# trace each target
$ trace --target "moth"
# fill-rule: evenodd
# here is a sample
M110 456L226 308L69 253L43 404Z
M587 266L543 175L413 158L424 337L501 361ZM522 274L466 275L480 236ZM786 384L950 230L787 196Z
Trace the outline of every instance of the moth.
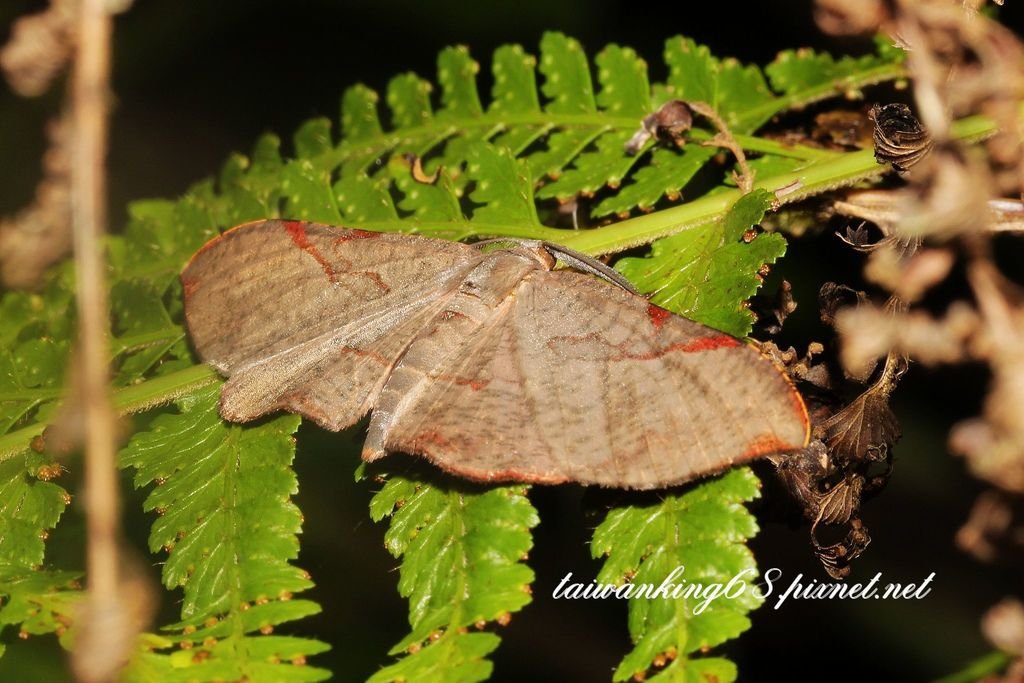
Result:
M329 430L343 430L371 413L362 459L372 462L394 451L422 456L454 475L485 482L579 483L648 490L678 484L769 454L800 449L808 442L809 420L802 399L786 377L751 345L651 304L610 268L585 256L548 243L523 240L481 246L408 235L371 232L296 221L264 220L239 226L210 241L195 254L182 273L187 325L197 353L227 378L220 397L220 414L229 421L246 422L279 410L298 413ZM578 269L555 268L559 260Z

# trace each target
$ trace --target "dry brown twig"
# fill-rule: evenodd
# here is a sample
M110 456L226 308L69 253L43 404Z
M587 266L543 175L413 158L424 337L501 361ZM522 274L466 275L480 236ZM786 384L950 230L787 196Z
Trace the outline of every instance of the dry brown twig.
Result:
M79 35L71 92L74 127L72 164L73 228L78 284L80 390L87 427L85 449L85 489L88 537L87 554L88 595L77 625L78 633L72 663L77 677L84 681L112 681L130 657L136 635L148 619L146 589L138 574L126 571L120 548L120 511L116 456L116 428L109 388L109 351L107 341L109 317L102 238L106 222L105 156L107 144L111 30L111 9L105 0L81 0L78 19Z
M972 473L1000 488L1018 494L1024 494L1024 416L1020 407L1024 404L1024 292L1001 276L989 260L978 259L970 266L969 279L977 300L981 321L972 349L975 357L987 360L993 372L991 390L985 402L983 416L957 424L951 435L950 446L953 451L966 456Z
M739 172L733 174L734 179L742 192L748 193L752 190L755 176L753 169L748 164L745 153L732 135L726 123L710 104L702 102L688 102L689 107L696 113L708 119L718 131L712 139L701 144L704 145L721 147L730 151L736 159Z
M108 342L109 311L102 240L106 222L105 158L107 145L111 27L111 12L125 9L125 4L101 0L54 0L47 11L18 20L11 39L0 54L0 65L15 91L27 96L42 94L69 60L73 60L68 113L50 128L51 146L44 161L46 174L38 190L35 204L0 225L0 266L7 285L30 286L37 284L44 269L64 256L73 241L77 276L79 337L71 374L75 389L63 410L66 420L80 417L82 429L64 430L83 436L85 453L85 500L87 516L87 595L77 619L72 665L77 679L90 682L114 680L134 648L136 635L145 625L152 607L152 593L130 561L126 562L120 547L119 490L116 463L116 425L109 392Z
M108 388L107 340L108 308L100 240L105 227L105 165L111 22L103 0L82 0L78 19L79 37L71 90L73 126L72 155L73 232L78 280L79 349L79 376L86 424L85 465L88 537L87 560L88 595L78 624L79 640L72 660L77 678L86 681L111 681L125 656L115 638L113 657L102 652L110 644L106 634L125 632L126 609L120 604L118 560L119 510L116 470L115 422Z

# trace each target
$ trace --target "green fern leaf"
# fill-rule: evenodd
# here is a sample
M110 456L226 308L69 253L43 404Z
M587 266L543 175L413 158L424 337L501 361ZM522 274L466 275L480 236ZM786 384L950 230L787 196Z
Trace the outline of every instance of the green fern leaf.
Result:
M366 223L377 222L396 222L399 217L388 189L390 184L388 178L378 179L360 175L347 177L342 177L333 187L336 204L346 222Z
M446 142L443 153L437 163L427 166L428 170L446 169L460 191L465 182L459 170L468 160L473 151L496 134L499 129L497 122L487 122L483 114L475 79L480 65L471 58L465 47L443 49L438 60L438 80L441 86L442 107L437 116L438 122L458 121L461 129L453 129L454 134Z
M379 137L383 132L377 112L378 94L364 85L358 85L350 88L343 94L341 114L342 129L344 133L344 142L349 143L357 143ZM404 117L395 121L402 127L416 125L416 119ZM396 115L400 115L400 111L395 109Z
M542 111L537 91L535 74L536 60L532 55L527 54L521 45L505 45L496 49L492 61L492 71L494 76L490 112L501 114L535 114ZM513 145L503 145L513 150Z
M384 683L412 681L444 681L448 683L474 683L489 679L494 666L486 657L500 645L498 637L490 633L457 633L453 635L442 636L439 640L379 671L368 679L368 683Z
M494 54L492 64L494 83L488 113L500 119L507 117L538 115L541 110L535 75L536 59L517 44L498 47ZM508 149L517 157L552 127L549 123L534 122L529 124L504 125L502 130L492 141L496 146Z
M135 487L160 482L147 498L144 508L161 514L150 532L150 550L171 549L162 575L168 589L184 585L183 618L222 613L242 603L305 590L312 586L302 571L287 563L297 555L301 513L288 501L298 488L290 463L295 452L291 435L300 423L296 416L283 416L251 428L224 424L216 409L219 387L213 387L178 403L179 413L158 416L148 430L135 436L121 454L121 466L135 469Z
M432 85L412 74L404 74L394 78L388 83L387 98L394 126L399 129L412 128L428 124L433 117L430 96ZM358 137L374 137L382 134L376 112L373 113L373 127L364 131L356 131ZM343 120L344 130L348 131L348 124Z
M564 115L587 115L597 111L588 61L579 42L558 33L548 32L542 36L540 70L544 77L542 92L548 100L544 107L546 112ZM532 178L538 179L545 175L557 177L565 166L603 132L599 126L566 126L550 134L546 140L546 150L535 153L529 157Z
M182 622L167 628L177 634L166 636L168 643L203 643L191 656L197 668L189 674L191 680L240 679L267 680L271 678L251 678L264 669L267 656L289 662L299 639L265 639L246 635L255 631L269 632L276 625L319 612L317 604L291 597L313 586L305 572L288 563L297 556L301 515L289 499L297 490L297 481L290 466L295 450L291 435L300 423L296 416L283 416L249 428L223 423L217 411L218 387L210 387L176 403L178 412L157 416L147 430L136 435L121 453L121 466L134 468L136 487L158 483L146 500L145 510L155 510L160 516L150 534L150 550L170 553L162 571L167 588L183 587ZM300 667L297 673L280 674L283 680L320 680L325 672ZM324 645L311 640L301 647L310 654L324 650ZM266 651L271 644L287 645L287 651ZM141 667L156 666L150 656Z
M114 285L121 280L134 280L151 281L154 286L172 287L184 262L207 241L218 234L216 219L213 215L215 202L212 182L202 182L193 186L179 202L170 202L161 200L136 202L129 206L129 221L122 236L109 237L110 248L115 256L112 260Z
M306 665L306 658L327 650L327 645L310 639L275 636L228 638L206 645L195 647L190 644L170 655L148 650L169 646L169 642L158 637L150 637L146 644L148 648L137 653L120 677L127 683L212 683L220 681L270 681L285 683L306 683L330 679L330 672L324 669Z
M667 84L658 88L656 98L660 102L675 99L704 102L712 106L727 123L734 134L750 132L765 122L776 111L775 100L759 70L752 66L743 66L735 60L719 60L711 55L709 49L687 38L673 38L666 42L664 57L670 71ZM625 216L632 208L651 209L664 195L678 201L683 187L714 157L715 149L690 142L681 151L662 147L654 150L648 165L640 167L619 193L603 199L594 209L591 215L598 217L614 214Z
M585 151L575 159L573 166L537 193L539 198L555 197L565 198L580 194L589 195L606 185L616 188L638 159L623 153L624 147L633 132L629 130L609 130L596 139L593 151ZM598 54L596 61L601 89L596 98L601 110L612 116L629 118L639 122L650 110L650 87L648 83L646 64L630 49L612 45Z
M458 119L480 117L483 112L476 86L475 78L480 66L470 57L468 49L464 46L444 48L438 57L438 80L442 88L442 106L439 117Z
M123 358L114 383L122 386L141 380L166 359L189 359L190 355L183 328L174 322L164 302L167 283L155 284L149 281L123 280L111 288L110 301L114 320L115 348Z
M628 216L631 209L636 208L646 211L651 210L664 195L677 202L682 197L681 190L704 166L717 153L715 148L688 145L683 151L657 147L651 154L650 163L637 171L632 177L632 182L621 189L618 193L603 200L594 207L591 215L598 217L614 214L624 218Z
M41 634L63 629L70 619L78 593L75 573L43 569L46 536L57 524L71 498L63 488L49 480L59 475L65 468L50 457L22 445L11 452L0 453L0 634L9 626L17 626L24 634ZM9 292L0 303L0 363L0 435L37 420L46 420L54 411L64 373L70 330L66 314L70 305L68 282L58 278L40 296Z
M655 242L649 257L620 259L616 266L640 291L651 293L651 301L670 310L736 336L748 335L753 322L753 315L741 305L755 293L761 282L757 272L763 265L772 263L785 252L786 242L781 236L773 233L758 234L750 243L743 241L744 232L760 221L771 204L772 196L762 189L744 196L722 220L696 227Z
M80 574L73 572L21 568L5 563L0 565L0 594L3 598L3 603L0 607L0 636L8 626L18 626L20 635L40 635L56 632L63 636L74 615L82 596L79 583ZM0 656L4 651L4 646L0 643Z
M840 92L850 97L857 97L862 87L893 78L894 66L898 67L905 57L905 52L890 46L886 38L878 40L878 53L859 57L844 57L837 59L826 53L817 53L809 49L787 50L779 53L776 59L764 69L774 90L789 96L788 107L800 107Z
M395 654L408 650L411 654L377 673L371 681L431 680L428 674L441 664L463 672L451 680L481 681L489 674L490 665L481 659L497 646L497 638L490 634L464 634L465 628L503 618L530 602L528 587L534 574L522 561L533 543L529 531L539 520L522 487L500 487L487 490L448 488L400 476L392 477L371 502L371 517L376 521L391 514L392 520L384 542L394 556L403 558L398 591L410 601L410 633L389 652Z
M444 220L458 218L452 209L472 180L464 171L478 148L488 142L526 160L539 197L564 199L609 188L592 215L626 215L635 208L650 209L663 197L678 198L684 185L713 157L713 150L701 147L698 140L710 138L710 130L698 131L682 151L659 148L649 157L627 157L622 148L652 106L672 97L706 101L716 107L736 134L750 132L780 110L811 97L839 93L858 84L863 75L851 70L849 83L813 84L814 94L795 86L781 95L772 94L758 68L716 58L689 39L669 39L664 56L670 71L668 83L649 88L645 63L629 49L611 45L596 57L599 90L596 95L588 61L579 43L559 33L546 33L541 42L540 71L543 108L537 90L534 58L516 45L497 49L492 68L495 77L491 103L484 109L474 80L479 67L464 47L443 50L437 62L442 108L435 114L430 105L431 84L409 73L392 79L386 98L394 128L385 132L377 112L378 96L363 86L353 88L342 97L342 142L332 148L326 120L308 123L295 137L299 159L290 163L284 178L286 216L328 222L344 221L368 229L399 229L391 216L388 196L400 207L410 203L423 222L403 228L445 236L476 234L446 226L435 231L419 208L419 195L438 194L410 186L401 163L391 163L406 153L424 159L426 174L443 173L446 192L454 191L455 197L426 197L425 205L445 208ZM892 54L875 58L880 68L871 72L871 79L895 77ZM777 148L789 156L821 157L820 151ZM353 196L363 198L363 189L372 189L368 204L356 202L354 211L344 211ZM257 206L249 196L241 197L251 209ZM369 175L376 182L355 186ZM400 196L408 192L418 195L409 201Z
M43 338L21 341L11 349L0 349L0 430L6 432L33 416L39 409L58 397L68 348L68 341Z
M472 220L484 224L541 225L537 215L529 173L525 163L515 159L509 151L488 145L478 145L474 148L467 170L469 176L475 180L475 189L469 198L480 205L473 212Z
M237 225L277 213L281 198L279 183L268 180L279 178L283 162L280 156L280 140L275 135L267 134L260 138L254 146L251 160L240 153L232 155L222 168L218 182L218 187L223 198L223 210L216 220L218 224Z
M285 193L286 205L285 215L292 218L330 224L345 224L338 205L334 189L331 183L331 172L319 168L310 160L300 158L289 162L285 165L282 182L282 189Z
M587 57L579 42L560 33L547 31L542 37L540 45L542 54L540 69L546 78L541 90L548 101L544 108L552 113L567 114L588 114L596 111L596 104Z
M296 155L299 159L303 159L315 162L334 151L331 136L331 121L323 116L309 120L302 124L293 136L293 141Z
M440 224L456 224L464 221L457 191L448 174L444 169L439 170L436 182L432 184L423 183L414 179L409 165L403 160L396 160L391 163L391 171L396 186L404 196L397 206L409 214L409 218L417 222Z
M58 473L62 467L48 458L26 448L24 452L0 460L0 568L34 568L43 564L45 531L56 526L69 500L68 494L58 485L39 478L43 468L55 468Z
M760 108L771 103L774 98L758 68L754 66L745 66L733 59L720 60L710 54L710 50L687 38L673 38L666 41L665 60L669 67L669 76L665 90L666 99L680 99L686 101L700 101L711 105L726 122L733 133L747 133L759 127L773 112L761 113Z
M608 556L597 578L598 583L622 585L626 582L659 586L676 571L675 584L725 584L745 571L746 590L733 597L720 597L704 605L700 595L670 599L661 596L629 599L629 631L635 647L617 667L613 680L620 681L643 676L657 662L669 662L652 680L701 680L701 672L715 671L721 681L735 680L735 667L724 660L690 659L690 655L710 649L740 634L751 625L746 614L762 602L751 588L756 572L752 555L743 543L758 531L755 519L741 504L759 496L759 481L744 467L706 482L683 494L672 494L656 505L613 509L594 533L592 552L595 557Z
M342 178L363 175L369 170L371 165L385 150L378 149L376 145L384 136L377 109L379 97L376 92L362 85L356 85L346 90L342 97L341 112L342 140L336 153L343 157L338 162L338 175ZM396 116L403 116L401 109L392 105ZM429 114L429 99L425 105ZM392 95L390 89L388 95L389 101ZM409 118L402 121L410 120L409 125L414 125Z

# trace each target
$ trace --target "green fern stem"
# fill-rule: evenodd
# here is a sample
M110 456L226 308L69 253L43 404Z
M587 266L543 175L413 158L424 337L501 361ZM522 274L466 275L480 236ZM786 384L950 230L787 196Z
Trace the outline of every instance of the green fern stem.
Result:
M116 390L113 396L115 408L120 416L142 412L157 406L167 404L174 400L218 381L219 377L213 369L205 365L197 365L180 371L161 376L133 385ZM53 403L41 410L38 421L30 425L0 436L0 460L24 450L33 439L42 434L56 411ZM24 398L25 394L22 390L17 397Z
M115 357L122 354L161 344L171 344L183 338L186 334L184 328L180 326L174 325L166 328L146 333L122 336L111 340L112 353Z
M461 635L459 630L466 618L465 611L465 603L468 591L467 581L465 571L457 571L455 575L455 586L452 592L454 598L451 615L448 620L450 626L437 641L452 639ZM447 493L450 503L451 509L459 511L455 516L457 526L455 538L465 538L468 534L466 523L462 513L464 508L464 501L461 493L456 490L452 490ZM388 654L398 654L393 650ZM442 646L441 651L446 651Z
M683 498L676 496L670 496L666 498L666 502L671 501L671 518L675 522L670 526L671 533L665 540L665 550L671 549L677 556L680 552L681 540L686 537L686 531L680 528L679 519L679 513L686 514L688 506L683 502ZM686 647L689 641L689 619L691 614L688 610L692 609L687 600L672 600L673 606L675 629L675 643L680 652L686 652ZM626 672L616 671L617 674Z
M674 207L622 221L606 227L569 233L558 231L561 244L581 252L595 256L615 253L645 244L699 225L703 225L721 218L742 195L741 190L733 188ZM762 188L773 193L792 187L792 191L777 195L780 205L790 203L840 187L845 187L885 173L889 168L875 162L873 150L868 149L843 154L808 166L798 171L777 175L755 183L754 189ZM976 140L995 133L995 123L987 117L975 116L960 120L953 125L952 133L955 138L965 140Z
M612 254L643 245L679 232L720 219L743 194L738 188L723 191L676 206L621 221L605 227L575 231L533 225L469 222L462 226L468 234L479 237L511 237L555 242L593 256ZM772 176L755 183L755 187L775 193L786 188L793 188L777 197L780 205L790 203L840 187L845 187L884 174L889 168L875 162L872 149L844 153L827 152L827 156L797 171ZM952 131L954 137L963 140L978 140L993 134L996 129L995 123L987 117L977 116L963 119L954 124ZM404 222L416 231L441 233L452 228L452 224L408 219ZM393 229L393 222L364 221L355 226L363 229L385 231Z

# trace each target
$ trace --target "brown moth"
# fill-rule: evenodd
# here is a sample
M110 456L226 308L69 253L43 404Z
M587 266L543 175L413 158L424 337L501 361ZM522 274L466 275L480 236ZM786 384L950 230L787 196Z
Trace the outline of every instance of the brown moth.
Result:
M479 481L568 482L647 490L682 483L764 455L805 447L810 423L802 399L786 377L750 345L651 304L603 264L550 244L526 240L498 250L424 237L370 232L295 221L269 220L238 226L200 248L182 273L187 324L198 354L227 378L219 407L225 420L245 422L281 409L296 412L333 431L347 427L373 411L362 457L370 462L394 451L422 455L451 473ZM609 279L555 267L556 258Z

